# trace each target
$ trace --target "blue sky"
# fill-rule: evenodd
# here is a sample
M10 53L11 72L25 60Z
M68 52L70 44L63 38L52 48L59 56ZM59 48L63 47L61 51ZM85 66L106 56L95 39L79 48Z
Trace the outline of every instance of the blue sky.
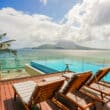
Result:
M48 0L46 4L43 3L43 0L39 1L41 0L0 0L0 9L8 7L11 7L15 9L15 10L22 11L29 14L41 14L46 15L53 18L54 21L58 21L62 19L64 16L73 6L74 5L80 1L82 0Z

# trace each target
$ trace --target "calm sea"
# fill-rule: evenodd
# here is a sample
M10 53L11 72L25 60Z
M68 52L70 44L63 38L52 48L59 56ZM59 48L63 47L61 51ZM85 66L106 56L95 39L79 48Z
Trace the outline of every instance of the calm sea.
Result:
M44 61L49 60L59 59L63 60L67 59L71 60L75 61L73 60L77 60L81 62L82 62L82 64L86 62L86 63L101 64L108 64L109 66L110 62L110 51L106 51L92 50L52 50L48 49L50 50L36 49L21 49L17 51L17 56L16 56L11 53L1 53L0 56L0 69L3 70L18 69L22 69L25 65L25 64L29 63L34 60Z

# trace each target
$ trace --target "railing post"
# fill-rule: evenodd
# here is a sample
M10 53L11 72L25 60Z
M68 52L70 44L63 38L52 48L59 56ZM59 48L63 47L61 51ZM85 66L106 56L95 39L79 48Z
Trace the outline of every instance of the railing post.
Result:
M2 67L1 68L2 64L0 62L0 81L1 79Z
M66 66L64 71L65 73L70 71L69 66L71 64L65 64Z
M82 71L84 71L84 58L82 56Z
M1 79L1 70L0 72L0 81Z

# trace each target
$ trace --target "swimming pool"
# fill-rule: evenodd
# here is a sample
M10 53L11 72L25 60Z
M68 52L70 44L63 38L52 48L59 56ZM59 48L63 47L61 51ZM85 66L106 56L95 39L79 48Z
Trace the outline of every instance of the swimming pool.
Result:
M92 71L94 75L96 72L96 71L104 67L110 66L110 64L103 64L93 63L85 62L77 61L73 60L75 61L69 59L63 60L65 59L61 60L63 59L59 60L44 60L46 61L42 60L44 61L41 60L31 61L30 65L31 63L31 67L32 66L40 70L41 71L45 72L46 74L51 73L63 71L65 70L67 63L69 67L69 70L76 72L77 72ZM106 81L110 82L109 77L110 79L110 73L106 75L103 79Z

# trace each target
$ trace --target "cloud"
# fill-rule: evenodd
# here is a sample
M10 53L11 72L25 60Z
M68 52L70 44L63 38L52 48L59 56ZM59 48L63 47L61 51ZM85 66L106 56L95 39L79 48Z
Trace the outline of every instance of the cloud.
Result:
M48 43L55 43L60 40L69 40L82 43L84 45L94 47L99 47L103 48L103 43L96 43L95 41L99 42L103 42L103 40L106 44L104 47L109 48L110 45L108 43L110 40L110 13L110 0L83 0L82 2L78 3L71 8L62 19L61 22L57 23L53 21L51 17L45 15L35 14L31 15L21 12L23 11L18 11L12 8L4 8L0 10L0 33L8 32L7 33L11 40L12 39L16 39L16 43L15 41L12 46L15 48L28 47L32 47L37 46L41 44ZM104 41L108 41L107 43Z
M47 4L48 0L40 0L40 2L42 2L45 6Z
M92 18L89 20L91 20L91 24L92 24L97 26L98 24L98 26L110 24L110 13L109 15L110 11L110 1L108 0L103 1L105 0L97 0L93 5L91 10L90 15Z
M10 39L16 39L16 43L15 41L13 45L14 48L19 47L17 48L26 47L30 47L37 46L44 43L52 43L56 41L57 37L57 32L61 26L58 24L53 22L51 18L47 16L43 15L36 15L38 14L33 15L29 15L19 11L17 11L11 8L2 8L4 9L0 10L0 32L6 32Z
M73 33L73 40L76 36L76 39L74 40L85 41L90 41L94 40L98 41L102 40L106 41L104 40L110 40L110 30L109 32L110 26L110 0L83 0L83 2L79 4L79 3L74 6L73 7L73 8L69 10L69 11L65 16L66 22L64 23L71 26L69 27L77 27L77 32L76 29Z

